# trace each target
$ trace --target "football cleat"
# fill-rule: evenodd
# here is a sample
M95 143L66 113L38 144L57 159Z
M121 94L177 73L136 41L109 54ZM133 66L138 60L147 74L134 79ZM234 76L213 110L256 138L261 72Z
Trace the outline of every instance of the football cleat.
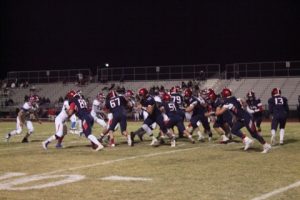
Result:
M128 134L127 139L128 146L132 146L133 143L131 139L131 135L129 135Z
M198 141L204 142L205 138L203 134L199 131L197 132L198 136Z
M275 135L272 135L271 138L271 144L272 146L276 145L276 142Z
M171 147L175 147L176 146L176 142L175 138L172 138L171 141Z
M10 133L9 133L7 134L6 134L5 139L6 143L7 141L8 143L11 136Z
M99 144L95 150L95 151L99 151L103 149L105 147L101 144Z
M21 142L24 143L28 143L28 140L25 136Z
M260 153L268 153L271 149L271 145L267 143L266 142L263 146L264 150Z
M249 149L253 142L253 140L247 137L246 136L243 140L244 145L245 143L244 149L245 151Z
M49 149L47 147L49 143L48 141L44 141L42 142L42 146L45 150Z
M61 143L57 143L56 146L57 150L58 149L64 148L63 147Z
M158 141L154 136L150 144L152 146L159 144L158 143Z

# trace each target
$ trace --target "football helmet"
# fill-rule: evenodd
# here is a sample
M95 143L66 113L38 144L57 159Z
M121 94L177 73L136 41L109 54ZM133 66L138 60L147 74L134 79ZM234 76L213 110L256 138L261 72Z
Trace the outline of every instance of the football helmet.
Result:
M162 96L163 101L168 102L172 101L171 100L171 96L167 93L164 93L163 98Z
M29 98L29 102L32 104L36 103L36 95L31 95Z
M232 94L231 90L228 88L224 88L221 93L221 96L224 98L230 97Z
M215 101L217 97L217 95L216 95L214 90L210 88L207 90L207 99L212 100L210 101Z
M104 94L101 92L100 91L97 95L97 99L101 102L103 102L105 99Z
M171 95L172 94L180 92L179 91L179 87L178 86L174 86L176 87L172 87L170 90Z
M133 91L131 90L127 90L125 94L125 96L129 97L133 97L134 95Z
M111 99L117 96L117 94L115 90L111 90L108 94L109 95L107 95L109 99Z
M248 95L246 95L248 100L252 100L255 99L255 94L253 90L250 91L246 94Z
M189 88L187 88L184 92L184 97L189 98L192 96L192 90Z
M68 92L66 96L69 100L70 99L74 97L77 93L73 90L72 90L68 91Z
M273 96L277 96L281 95L281 91L280 88L273 88L271 94Z
M143 97L147 96L148 92L149 91L145 88L141 88L140 90L139 88L138 95L142 97Z

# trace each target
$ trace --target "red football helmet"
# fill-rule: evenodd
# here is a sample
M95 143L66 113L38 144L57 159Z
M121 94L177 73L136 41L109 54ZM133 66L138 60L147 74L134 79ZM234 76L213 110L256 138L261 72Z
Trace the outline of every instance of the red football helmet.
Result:
M139 96L144 97L148 94L148 90L145 88L141 88L140 90L139 88L138 94Z
M163 98L162 96L163 101L168 102L172 101L171 100L171 96L167 93L164 93Z
M107 95L109 99L116 97L117 95L116 91L112 90L107 94L109 95Z
M134 95L133 91L131 90L127 90L125 94L125 96L129 97L133 97Z
M38 95L31 95L29 98L29 102L32 103L36 103L40 100L39 99Z
M232 94L231 90L228 88L224 88L221 93L221 96L224 98L230 97Z
M187 88L184 92L184 97L187 97L188 98L192 96L192 90L189 88Z
M217 97L217 95L216 95L214 90L210 88L206 91L208 91L207 96L207 98L213 101L215 101Z
M281 91L280 88L273 88L271 94L273 96L277 96L281 95Z
M66 94L68 95L66 95L68 99L70 99L74 97L77 93L73 90L71 90Z

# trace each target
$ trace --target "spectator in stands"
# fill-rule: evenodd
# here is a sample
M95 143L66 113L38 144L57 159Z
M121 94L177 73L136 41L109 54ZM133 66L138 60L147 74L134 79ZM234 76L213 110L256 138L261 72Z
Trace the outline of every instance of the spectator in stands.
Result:
M26 80L24 84L24 88L28 88L29 86L29 82Z
M202 81L206 80L206 76L203 70L201 70L199 74L199 80Z
M191 80L189 80L187 86L188 88L192 88L193 86L193 84Z
M16 83L14 82L11 83L11 87L13 90L16 86Z
M24 86L24 82L21 82L19 86L21 88L25 87Z
M7 82L5 81L3 81L2 85L2 89L8 88L7 87Z
M77 74L78 78L78 83L79 85L83 85L83 81L84 83L83 78L83 74L81 73L79 73Z
M238 71L236 72L235 73L235 80L238 81L240 80L240 75Z
M181 87L183 90L187 88L187 86L185 82L183 80L181 86Z

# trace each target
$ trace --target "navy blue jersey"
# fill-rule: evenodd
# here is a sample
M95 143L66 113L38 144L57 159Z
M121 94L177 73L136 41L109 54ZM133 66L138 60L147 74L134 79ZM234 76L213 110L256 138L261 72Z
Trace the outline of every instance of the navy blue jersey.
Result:
M183 105L184 101L182 95L177 93L173 93L172 95L171 93L172 100L174 103L177 109L183 109Z
M87 138L92 132L92 127L94 122L93 118L88 110L86 101L81 97L77 97L79 96L75 97L70 100L70 108L68 109L75 111L76 116L78 116L78 118L82 120L82 124L83 132Z
M193 111L193 115L204 114L206 111L207 110L205 106L204 107L205 103L204 99L200 98L197 98L193 96L192 97L188 99L186 103L187 103L188 106L193 105L194 107Z
M223 100L222 102L221 98L218 97L218 99L217 97L215 101L211 103L212 110L215 111L217 107L221 107L222 103L223 105Z
M224 103L223 107L227 108L231 113L237 117L237 119L241 120L248 119L246 120L251 119L251 115L246 111L243 109L240 103L236 98L237 97L232 96L225 99L224 98Z
M114 113L125 114L125 108L127 104L127 101L124 96L116 96L106 100L106 104L105 104L107 109L109 109L114 115Z
M164 102L160 105L163 107L164 107L166 115L171 116L173 115L177 115L177 110L176 105L172 102Z
M260 99L254 99L252 100L246 100L247 105L249 109L253 111L253 115L256 116L261 116L262 114L262 104ZM261 111L256 111L259 110Z
M161 114L160 110L158 108L155 100L154 97L153 97L149 95L149 96L146 97L146 99L142 99L140 103L141 103L142 106L147 108L150 105L154 107L153 110L154 111L150 114L149 112L149 117L154 117Z
M269 110L270 114L271 114L276 117L283 116L287 116L289 112L289 110L288 101L286 97L280 96L273 96L268 100Z
M89 110L88 109L87 104L85 100L86 99L84 99L80 97L76 97L71 99L69 105L70 103L70 109L74 110L77 117L78 115L79 119L83 120L87 117L86 116L90 114Z

